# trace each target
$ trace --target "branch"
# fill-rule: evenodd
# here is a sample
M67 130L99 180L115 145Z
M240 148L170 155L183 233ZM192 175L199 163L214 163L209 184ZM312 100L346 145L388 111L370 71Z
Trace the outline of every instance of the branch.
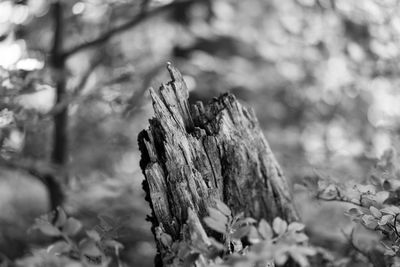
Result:
M327 202L337 202L351 204L360 207L364 207L361 203L357 203L350 200L348 200L344 198L324 198L317 194L315 199L320 200Z
M104 33L97 38L93 40L80 44L64 52L61 56L65 59L81 51L103 43L107 41L116 35L130 29L151 18L157 15L166 11L185 6L188 6L196 2L203 1L205 0L178 0L169 4L147 11L136 16L131 20L126 22L121 25L114 28Z
M153 68L145 74L143 74L143 80L142 85L140 89L136 91L135 90L129 99L128 98L127 105L123 112L123 116L132 118L136 113L137 110L140 106L143 99L143 96L145 93L149 88L152 80L163 68L163 66L156 66Z
M89 78L100 64L102 63L103 59L103 57L99 55L97 55L97 57L93 60L88 68L82 75L82 76L78 84L73 91L75 96L79 95L81 92L85 87L89 79Z
M103 58L99 56L99 57L92 62L90 67L84 72L78 84L70 95L65 95L62 101L58 103L56 103L50 111L42 115L42 118L50 116L53 116L62 112L72 103L78 101L80 97L81 98L80 94L86 85L89 78L97 67L101 64Z
M63 169L56 165L45 161L29 159L30 158L22 158L18 157L11 160L0 158L0 168L7 168L23 170L23 171L30 172L34 171L34 172L46 174L50 174L54 175L58 173L63 172Z
M91 65L84 73L78 85L74 89L72 93L68 95L65 95L64 99L60 102L55 104L51 110L44 114L39 114L40 118L43 119L58 114L67 108L70 104L75 103L80 103L85 100L89 99L91 97L90 99L96 99L103 100L99 97L93 97L95 95L95 91L84 95L80 94L85 87L89 78L93 72L102 62L101 56L99 59L94 61ZM96 84L96 88L102 88L118 83L120 83L122 79L126 79L126 75L122 75L122 76L114 78L108 81L101 84Z

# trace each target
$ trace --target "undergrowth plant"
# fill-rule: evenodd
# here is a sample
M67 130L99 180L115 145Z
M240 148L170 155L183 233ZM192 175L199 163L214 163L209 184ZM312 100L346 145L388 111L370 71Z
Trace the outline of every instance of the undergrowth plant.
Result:
M325 201L336 201L348 203L354 205L346 213L355 223L377 234L380 241L378 245L371 244L366 248L360 248L354 242L354 233L353 231L348 235L350 244L358 253L362 255L375 266L379 265L371 258L371 251L377 251L382 253L381 262L387 266L400 266L400 204L400 166L398 157L395 149L391 148L385 152L377 162L370 174L362 183L356 183L352 181L341 183L317 176L306 181L307 188L314 194L317 199Z
M53 239L53 243L45 248L33 250L30 256L16 262L16 266L23 266L42 267L46 266L63 267L91 267L96 266L104 267L109 266L113 257L117 263L115 266L121 267L122 265L119 257L121 249L123 249L123 245L116 240L120 226L120 222L106 215L99 215L100 223L92 229L84 231L82 223L74 217L69 217L62 208L58 208L56 213L52 213L46 214L36 219L34 224L29 231L38 230L43 234Z
M282 266L290 260L298 266L305 267L310 265L308 257L313 256L320 252L320 249L309 245L307 236L304 232L304 224L297 222L288 223L284 220L278 217L273 220L272 225L263 219L258 221L250 217L245 217L243 212L235 215L222 201L216 200L215 206L208 208L209 215L202 220L209 231L209 235L196 219L194 212L189 209L187 225L188 231L183 230L183 236L181 240L173 241L172 237L165 233L161 226L156 228L157 238L163 246L168 255L163 255L163 266L176 267L180 266L217 267L240 266L249 267ZM216 239L217 235L221 238Z
M316 254L316 249L308 245L308 238L304 231L305 225L298 222L293 222L289 224L284 220L277 216L270 225L266 220L262 219L258 222L254 219L249 217L245 217L243 212L233 216L231 210L222 202L216 200L216 208L208 207L209 217L204 218L204 221L208 227L223 235L223 244L217 242L217 246L221 250L223 257L217 259L213 266L265 266L284 265L290 257L301 267L309 266L308 256L312 256Z
M175 241L164 231L161 225L155 229L156 237L167 250L169 254L163 259L164 266L237 267L296 266L305 267L309 266L350 266L349 260L333 258L332 254L321 248L311 245L305 232L305 225L299 222L288 222L276 216L270 223L263 219L258 221L241 213L233 214L229 207L219 200L215 200L215 205L208 208L208 214L199 225L201 230L188 237ZM378 160L373 170L363 183L356 183L352 181L341 183L319 176L304 179L303 183L316 198L323 201L338 201L354 205L345 213L354 222L379 235L380 244L365 248L355 245L353 230L347 237L354 252L365 258L365 263L373 266L400 266L400 169L395 149L390 149ZM123 245L117 241L120 223L107 216L99 216L101 222L93 229L84 231L80 221L67 215L63 209L59 208L55 219L53 212L38 218L32 228L38 230L47 236L53 238L54 242L48 247L34 250L30 256L16 262L16 266L67 266L71 267L116 266L120 267L124 266L119 257ZM380 265L372 257L371 251L381 253ZM319 265L314 263L318 257L325 260L324 265L319 260ZM188 228L191 218L189 210ZM210 236L219 236L218 240Z

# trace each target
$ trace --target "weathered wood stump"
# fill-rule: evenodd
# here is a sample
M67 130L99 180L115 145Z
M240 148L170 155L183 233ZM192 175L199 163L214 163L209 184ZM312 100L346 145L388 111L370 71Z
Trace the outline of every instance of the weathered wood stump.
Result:
M242 106L232 94L225 94L205 105L200 102L190 108L188 102L188 90L178 70L169 64L168 68L172 81L162 85L158 92L150 90L155 116L151 119L149 128L141 132L138 139L142 155L141 167L145 176L144 188L153 213L149 218L153 225L152 229L156 239L160 260L168 254L161 238L163 232L169 234L174 241L182 239L187 231L195 231L191 228L202 228L200 223L207 214L207 207L214 206L214 199L222 200L236 213L244 211L246 215L257 219L264 218L271 222L277 215L290 222L298 219L289 191L287 182L261 130L253 110ZM204 235L204 230L200 229L200 236Z

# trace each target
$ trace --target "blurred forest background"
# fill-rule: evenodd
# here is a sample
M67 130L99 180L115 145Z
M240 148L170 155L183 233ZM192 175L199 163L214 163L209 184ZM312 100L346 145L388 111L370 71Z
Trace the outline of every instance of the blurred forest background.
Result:
M140 154L137 147L137 134L146 127L152 111L147 89L168 80L165 62L170 61L183 73L193 101L207 101L223 92L229 91L255 110L265 134L283 169L293 185L311 173L332 177L340 181L351 179L362 181L371 170L375 161L387 148L397 147L400 128L400 8L398 0L181 0L70 0L58 1L36 0L2 0L0 7L0 260L26 257L32 249L46 241L38 235L26 232L35 218L60 204L88 227L98 224L98 214L119 218L124 229L118 239L125 247L121 258L130 266L152 266L155 250L149 224L144 220L149 211L141 186L143 178L139 166ZM293 186L297 206L307 227L311 240L338 253L345 253L346 241L340 231L351 227L349 219L343 215L343 205L316 202L300 186ZM374 239L369 235L360 233L360 239Z

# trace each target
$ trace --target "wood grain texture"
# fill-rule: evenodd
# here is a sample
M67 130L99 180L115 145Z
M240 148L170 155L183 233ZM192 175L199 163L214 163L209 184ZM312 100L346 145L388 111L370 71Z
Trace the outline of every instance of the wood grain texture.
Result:
M150 127L139 134L139 146L142 154L141 165L145 178L144 186L152 211L150 218L153 225L153 234L161 229L175 240L182 239L182 231L187 223L189 211L194 213L200 221L207 215L207 207L215 205L214 199L222 200L236 213L244 211L246 215L257 219L264 218L271 222L277 215L290 222L299 219L291 199L287 182L261 130L253 110L242 106L232 94L225 94L205 105L200 102L190 108L188 102L188 90L179 71L169 64L168 68L172 81L162 85L158 91L150 90L155 116L150 122ZM162 250L160 240L156 238L158 248Z

